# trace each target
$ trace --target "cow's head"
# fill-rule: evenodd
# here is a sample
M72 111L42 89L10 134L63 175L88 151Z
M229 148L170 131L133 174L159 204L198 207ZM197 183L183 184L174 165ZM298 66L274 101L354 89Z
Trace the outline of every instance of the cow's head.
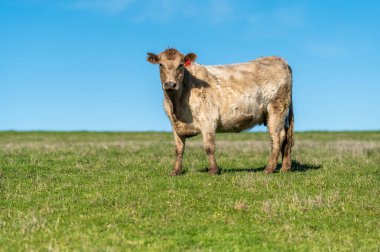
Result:
M157 55L153 53L148 53L147 61L153 64L159 64L160 70L160 76L162 84L163 90L168 93L173 93L181 89L181 87L185 73L185 68L190 66L194 62L196 58L196 54L191 53L184 55L175 49L170 48Z

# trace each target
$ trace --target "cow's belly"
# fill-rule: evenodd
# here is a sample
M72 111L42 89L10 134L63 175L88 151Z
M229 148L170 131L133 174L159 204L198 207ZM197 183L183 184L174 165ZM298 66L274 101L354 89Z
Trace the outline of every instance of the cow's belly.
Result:
M243 95L239 94L229 96L230 98L225 100L221 106L220 113L220 118L218 128L218 132L239 132L250 128L256 125L265 123L266 119L266 104L261 97L257 92L256 95L244 94Z

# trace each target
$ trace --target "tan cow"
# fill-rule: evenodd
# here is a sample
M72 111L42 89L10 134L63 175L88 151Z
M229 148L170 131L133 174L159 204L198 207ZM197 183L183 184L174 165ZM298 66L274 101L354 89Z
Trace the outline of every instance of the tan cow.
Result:
M215 132L239 132L260 124L267 125L271 143L271 152L265 173L272 173L276 168L280 152L282 153L282 166L281 171L288 171L291 167L291 149L294 143L293 133L294 121L292 106L292 72L286 61L278 57L267 57L244 63L225 65L206 66L195 63L196 55L192 53L184 55L172 47L158 54L148 53L147 60L151 63L160 65L160 76L164 93L164 108L172 124L176 150L176 162L171 175L179 175L182 171L182 161L186 138L202 133L204 146L208 157L209 167L209 174L215 174L219 173L215 155Z

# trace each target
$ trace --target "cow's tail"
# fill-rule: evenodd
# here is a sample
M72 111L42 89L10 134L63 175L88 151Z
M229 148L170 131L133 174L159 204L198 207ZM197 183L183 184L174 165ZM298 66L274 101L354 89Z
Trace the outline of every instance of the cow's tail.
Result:
M289 109L289 112L285 122L285 138L282 147L283 169L288 171L291 167L291 156L292 148L294 145L294 120L293 103L292 94L291 97L291 101ZM292 70L288 64L288 68L292 79Z
M291 149L294 145L294 117L293 108L293 104L291 103L289 111L288 120L288 127L285 127L286 133L286 140L287 142L285 148L285 152L289 153L289 154L291 153Z

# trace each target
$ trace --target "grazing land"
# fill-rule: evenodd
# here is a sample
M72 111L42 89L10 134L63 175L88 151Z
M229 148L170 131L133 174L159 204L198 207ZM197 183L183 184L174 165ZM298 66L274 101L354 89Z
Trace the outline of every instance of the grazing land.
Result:
M380 132L312 132L296 133L292 172L266 175L262 172L266 165L269 151L269 142L267 133L217 134L217 159L222 170L220 176L209 176L206 171L207 162L200 137L188 139L184 160L184 175L177 177L168 176L174 163L174 145L171 133L110 133L76 132L0 132L0 251L73 251L77 250L98 251L314 251L380 251Z

